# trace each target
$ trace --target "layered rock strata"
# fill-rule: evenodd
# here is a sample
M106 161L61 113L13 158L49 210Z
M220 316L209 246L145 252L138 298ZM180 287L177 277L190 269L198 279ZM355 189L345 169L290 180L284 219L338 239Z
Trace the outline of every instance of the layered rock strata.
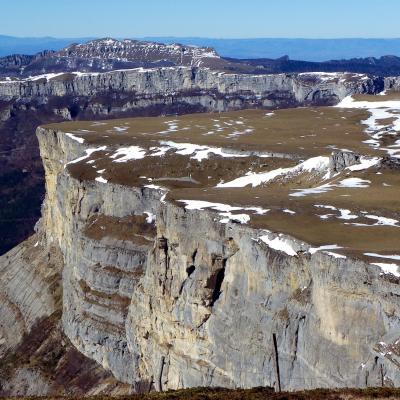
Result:
M69 174L66 163L84 154L86 147L57 130L40 128L38 135L46 172L46 197L41 228L44 243L59 246L64 258L63 285L63 330L76 348L111 371L116 378L132 385L137 390L161 390L198 386L250 387L257 386L276 386L275 353L271 337L276 334L282 386L286 389L325 387L399 385L399 280L393 276L381 274L380 270L364 262L334 257L324 253L309 254L309 245L289 237L280 235L296 252L296 257L275 250L258 240L263 231L233 222L221 224L212 211L186 210L174 203L163 200L162 191L153 187L138 188L93 180L81 180Z
M327 79L323 74L285 74L263 75L230 74L205 68L180 67L137 69L96 73L63 73L46 75L20 81L0 81L0 100L5 101L13 100L47 102L50 97L66 97L71 96L91 98L92 110L96 114L94 102L96 96L105 95L109 98L118 93L121 111L131 108L140 108L166 102L180 102L199 105L206 110L223 111L248 107L278 107L284 105L294 106L312 104L316 105L327 104L335 104L349 94L362 93L377 93L383 89L383 79L357 74L340 73L329 75Z

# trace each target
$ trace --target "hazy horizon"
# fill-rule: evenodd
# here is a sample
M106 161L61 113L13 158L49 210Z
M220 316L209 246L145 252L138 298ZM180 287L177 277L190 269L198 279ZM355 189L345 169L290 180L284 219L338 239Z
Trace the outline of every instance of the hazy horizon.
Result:
M169 3L162 0L133 1L127 0L115 0L111 3L107 0L72 0L65 2L19 0L2 4L2 14L7 17L2 20L2 32L8 36L31 37L60 37L64 38L85 37L131 37L162 36L236 39L273 38L299 38L314 39L347 38L397 38L399 34L397 29L400 4L397 0L385 0L385 10L384 23L379 22L377 16L382 14L382 1L374 0L327 0L323 2L319 0L304 0L300 1L282 0L278 2L265 0L250 0L246 2L237 2L230 0L204 0L200 3L183 0L175 0Z
M317 41L332 40L399 40L400 36L388 37L317 37L319 38L311 37L276 37L270 36L248 37L224 37L202 36L190 36L162 35L160 36L156 35L128 36L114 36L110 35L96 36L89 36L85 37L79 36L55 36L51 35L43 36L24 36L4 34L0 32L0 37L5 37L23 39L86 39L91 40L98 39L111 38L119 40L128 39L132 39L141 40L155 38L153 39L166 38L171 38L200 39L225 40L260 40L264 39L283 40L313 40Z
M400 56L400 38L386 39L352 38L330 39L284 38L278 38L228 39L193 37L155 36L137 37L132 39L151 41L168 44L175 43L205 47L213 47L222 57L239 58L270 58L274 59L286 56L293 60L316 61L324 61L342 59L376 57L391 55ZM44 50L59 50L73 43L83 43L93 39L100 39L93 37L76 37L72 38L42 37L33 38L25 37L4 36L0 35L0 57L15 54L34 54ZM118 40L124 38L113 37Z

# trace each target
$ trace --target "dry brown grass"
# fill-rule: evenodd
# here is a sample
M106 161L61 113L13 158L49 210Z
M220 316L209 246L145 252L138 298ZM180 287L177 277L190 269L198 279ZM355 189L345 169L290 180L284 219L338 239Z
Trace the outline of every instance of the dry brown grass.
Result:
M151 244L156 235L156 229L154 224L146 223L146 215L134 215L121 218L107 216L100 213L89 218L84 230L84 234L91 239L100 240L106 237L112 238L123 241L130 241L140 246L145 246Z
M394 400L400 398L400 389L384 388L354 389L341 389L337 390L319 389L307 391L274 393L270 388L257 388L244 390L240 389L233 390L217 388L195 388L182 390L157 393L153 393L142 395L120 396L114 397L101 395L89 397L86 399L99 400L113 399L120 400L364 400L381 399ZM73 400L82 398L81 396L77 397L71 396L66 397L59 396L41 397L48 400L68 399ZM22 400L31 400L38 399L37 397L23 397Z
M400 100L400 91L388 90L385 95L374 96L362 94L357 95L353 96L356 100L361 101L371 101L369 102L377 101L398 100Z
M347 149L364 155L383 156L383 151L374 149L362 142L369 138L365 132L366 126L361 122L369 117L367 110L319 107L278 110L271 115L261 110L247 110L218 114L196 114L177 117L140 118L97 122L66 122L49 128L71 132L84 138L89 147L107 145L107 150L94 153L91 158L79 163L69 165L68 170L75 178L83 180L94 180L98 175L96 171L105 169L102 177L113 183L140 187L151 183L169 189L167 200L183 207L179 200L201 200L241 207L256 206L271 210L265 215L251 214L251 226L289 234L313 245L335 244L344 247L342 253L366 260L373 261L363 253L372 252L387 254L397 254L400 240L400 228L391 226L372 226L375 222L363 216L363 212L399 220L400 176L397 170L378 167L350 174L346 171L327 181L305 174L287 179L278 179L255 188L216 188L218 183L232 180L249 172L258 173L296 165L300 159L329 154L335 149ZM147 157L118 164L109 158L116 148L134 145L147 149L159 145L161 140L220 147L238 152L274 153L274 157L262 158L254 154L241 158L228 158L212 155L200 162L187 155L179 155L172 151L161 157ZM327 183L334 184L350 176L371 181L368 188L354 188L336 187L326 192L302 197L290 196L294 190L314 187ZM129 237L129 224L108 221L105 231L101 232L97 226L86 233L100 239L104 233L125 240ZM315 208L316 204L334 206L358 215L356 220L340 220L340 212ZM385 96L355 96L359 100L381 101L400 97L400 93L390 93ZM382 139L382 145L392 145L398 137L391 135ZM320 219L322 214L334 214L328 219ZM295 211L293 215L282 212L286 208ZM252 131L239 135L234 134L247 129ZM352 222L362 223L368 226L353 226ZM292 159L280 158L283 154L289 155ZM173 125L176 130L167 130Z
M228 148L294 154L304 158L315 155L329 154L331 150L328 146L335 145L336 147L359 151L366 155L371 153L370 147L361 143L365 138L364 127L360 122L368 118L368 112L364 110L356 110L325 107L305 108L275 110L273 116L266 116L266 112L262 110L246 110L223 113L201 114L194 114L175 117L157 117L113 120L103 121L101 126L89 121L70 121L59 124L51 124L46 126L52 129L68 132L74 132L85 139L89 145L105 144L110 146L119 145L138 144L142 146L155 145L158 140L168 140L214 146L223 146ZM168 128L167 121L178 120L178 131L172 131L163 134ZM246 129L254 129L251 133L235 136L231 135L238 131L242 131ZM121 132L115 131L114 127L124 127L128 129ZM218 129L215 124L221 125ZM223 131L217 131L223 127Z

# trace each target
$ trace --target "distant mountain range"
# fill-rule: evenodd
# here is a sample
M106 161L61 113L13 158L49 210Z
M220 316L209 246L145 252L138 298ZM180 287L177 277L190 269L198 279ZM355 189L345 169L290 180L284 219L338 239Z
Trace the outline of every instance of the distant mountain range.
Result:
M75 42L80 43L85 42L93 38L55 38L51 37L29 38L31 37L23 38L10 36L0 35L0 57L2 57L13 54L19 54L32 55L45 50L59 50Z
M287 55L292 59L318 62L322 61L358 58L379 57L387 55L393 55L400 56L400 39L289 39L269 38L247 39L223 39L180 37L148 37L139 39L169 44L178 43L186 45L194 45L202 47L212 47L223 57L252 59L257 58L265 58L274 59ZM23 54L32 55L44 50L59 50L73 43L82 43L95 38L54 38L50 37L36 38L23 38L0 35L0 57L12 54Z
M395 55L400 56L400 39L290 39L270 38L248 39L219 39L197 38L152 37L146 38L146 40L161 41L164 43L170 43L177 42L188 45L194 45L212 47L223 57L238 58L278 58L286 55L292 59L318 62L323 61L356 58L379 57L387 55Z
M400 58L395 56L372 57L320 62L294 60L286 56L278 58L249 58L245 59L222 57L211 47L200 47L178 44L162 44L157 42L143 41L129 39L119 40L106 38L93 40L79 44L72 44L58 51L48 49L32 55L26 55L16 54L0 57L0 76L7 80L12 79L18 79L50 73L82 72L103 72L123 69L185 66L210 68L216 70L235 73L252 74L295 73L308 72L348 72L369 74L379 76L389 76L400 75Z

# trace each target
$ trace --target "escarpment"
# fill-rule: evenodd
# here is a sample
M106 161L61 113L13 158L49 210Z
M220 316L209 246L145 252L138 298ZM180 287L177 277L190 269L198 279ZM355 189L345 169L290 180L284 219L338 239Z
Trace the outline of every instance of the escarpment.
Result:
M36 237L26 244L37 256L28 258L26 268L41 276L43 257L59 257L55 268L44 271L50 276L33 297L46 305L30 312L21 300L10 295L3 301L10 317L19 311L28 335L35 323L45 320L58 310L61 314L60 331L71 351L75 350L96 372L98 379L86 392L101 392L101 382L110 382L105 390L116 393L208 386L238 387L277 386L275 360L278 356L281 384L284 389L334 387L399 386L400 328L399 275L397 269L383 264L395 254L399 238L396 200L398 172L386 165L387 138L374 136L374 147L364 140L374 133L363 125L374 108L365 109L329 107L266 112L254 110L230 113L194 115L170 118L146 118L90 122L70 122L39 127L37 131L46 177L46 195ZM12 351L22 344L24 339L9 332L1 320L4 351ZM1 270L20 269L20 256L14 251L0 258ZM273 334L277 339L277 355L273 343ZM44 382L39 393L47 392ZM279 128L279 143L274 135Z
M88 110L94 114L105 115L110 112L96 110L96 104L102 105L101 96L118 97L118 104L113 105L114 114L131 109L136 109L166 102L165 97L170 102L180 102L200 106L209 111L224 111L246 107L266 107L335 104L349 94L362 93L374 94L384 89L384 83L382 78L350 73L320 74L308 73L294 74L252 75L221 72L205 68L189 67L166 67L147 69L141 68L100 73L80 73L76 72L51 74L20 80L0 81L0 99L5 102L14 99L24 102L35 99L40 103L45 103L52 98L72 96L90 98L90 106Z

